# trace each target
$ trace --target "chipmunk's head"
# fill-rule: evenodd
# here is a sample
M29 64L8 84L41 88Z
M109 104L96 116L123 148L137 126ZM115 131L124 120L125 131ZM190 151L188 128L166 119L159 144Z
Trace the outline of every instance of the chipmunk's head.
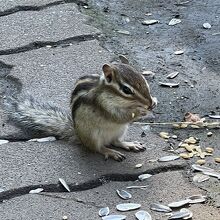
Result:
M136 110L134 113L133 118L139 117L145 115L156 106L157 102L156 98L152 97L150 93L150 89L148 84L145 78L139 72L129 65L128 60L124 56L120 56L121 63L111 64L105 64L103 67L103 73L104 83L106 87L108 87L111 92L116 95L111 97L117 102L117 105L131 110L131 111Z

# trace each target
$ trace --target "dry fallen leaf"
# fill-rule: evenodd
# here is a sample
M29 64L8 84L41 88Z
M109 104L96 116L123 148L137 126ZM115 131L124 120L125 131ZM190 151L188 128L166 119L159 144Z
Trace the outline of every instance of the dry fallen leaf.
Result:
M184 121L187 122L192 122L193 123L202 121L205 119L199 118L201 117L197 114L191 113L192 112L187 112L184 117Z

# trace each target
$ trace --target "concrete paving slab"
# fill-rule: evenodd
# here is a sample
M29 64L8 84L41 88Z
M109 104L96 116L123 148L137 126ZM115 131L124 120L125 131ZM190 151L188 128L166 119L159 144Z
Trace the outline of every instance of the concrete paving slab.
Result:
M82 15L76 8L76 4L62 4L55 7L48 8L44 10L40 11L24 11L9 15L0 17L0 29L2 30L1 39L0 50L4 52L1 52L3 55L5 50L21 47L37 41L51 41L55 42L59 40L66 39L76 36L81 35L91 35L99 32L96 28L89 26L85 24L86 20L86 16ZM35 44L30 46L37 46Z
M52 102L58 106L69 109L69 103L71 91L77 78L83 75L92 74L96 73L101 74L102 65L110 61L111 57L103 48L99 46L99 42L96 40L92 40L74 44L66 47L59 46L54 48L42 48L37 50L33 50L28 52L3 56L0 57L1 61L9 66L9 64L14 67L5 72L2 72L2 76L0 79L0 83L1 87L0 92L2 96L22 92L30 94L37 99L43 102ZM1 123L6 125L4 128L0 130L0 137L7 136L14 136L17 130L7 123L7 118L2 111L1 114ZM24 138L26 135L18 133L17 139ZM0 71L3 70L3 66Z
M0 6L0 14L5 11L19 6L20 7L29 6L33 6L37 7L50 4L52 3L61 2L58 0L37 0L39 1L31 0L6 0L8 1L2 0ZM21 8L20 8L21 10L23 9Z
M22 83L22 92L30 92L35 97L40 99L41 97L45 102L45 96L49 100L59 105L69 107L69 100L71 91L77 78L83 75L92 74L96 73L101 74L103 64L109 61L111 56L103 48L99 46L99 42L96 40L92 40L74 44L66 47L59 46L55 48L43 48L23 53L4 56L0 57L1 61L8 63L14 66L10 73L11 76L18 79Z
M135 219L134 215L137 211L131 211L122 213L116 210L116 205L121 203L130 202L138 203L142 205L141 209L147 211L152 215L152 219L164 220L169 218L163 213L152 211L149 207L151 203L155 202L165 204L165 205L171 202L180 200L192 195L199 194L205 195L205 192L188 183L181 171L174 171L172 172L167 172L158 174L153 176L147 180L142 182L135 182L131 181L125 182L113 182L107 183L97 188L89 189L91 190L66 193L52 193L44 192L43 195L31 194L4 200L0 207L0 215L2 219L12 219L17 220L27 218L32 220L43 219L52 219L57 220L61 219L64 215L68 217L68 219L76 219L80 220L85 219L92 220L97 219L101 219L98 215L99 208L108 206L110 209L110 214L122 214L126 215L128 219L134 220ZM185 206L193 212L193 220L204 220L208 219L213 220L218 220L220 211L211 207L206 204L195 204L188 206ZM126 189L127 186L131 186L132 185L145 185L148 187L144 189L127 189L132 194L132 198L127 201L123 200L117 196L116 189Z
M156 162L149 163L149 159L156 159L163 156L172 154L163 151L166 144L155 135L150 133L144 138L140 138L141 129L136 128L132 128L128 135L127 140L139 140L146 144L147 150L144 152L137 153L129 152L124 152L127 158L126 160L120 163L109 159L110 160L105 161L103 156L101 155L88 152L80 146L76 146L76 144L66 144L60 141L40 143L32 142L17 142L0 145L1 177L1 188L10 189L31 185L46 184L56 184L59 178L64 178L72 187L76 188L83 183L87 182L85 186L81 187L87 187L94 184L99 184L106 181L106 179L113 179L117 180L133 178L131 179L137 179L137 174L145 172L157 173L164 170L183 169L186 164L182 159L171 162L166 162L162 163ZM139 169L135 169L135 165L139 163L143 163L143 167ZM124 151L119 149L122 153Z

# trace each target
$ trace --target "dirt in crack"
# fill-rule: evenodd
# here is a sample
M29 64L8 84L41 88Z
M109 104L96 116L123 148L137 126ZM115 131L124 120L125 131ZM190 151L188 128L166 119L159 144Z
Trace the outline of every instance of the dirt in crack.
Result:
M2 11L0 11L0 17L3 16L8 16L8 15L23 11L39 11L55 6L62 4L74 3L78 5L79 6L85 6L87 5L86 0L61 0L59 1L53 2L46 4L37 6L31 5L18 5L12 8Z
M112 181L117 182L122 182L133 181L137 180L139 175L143 173L148 173L152 175L154 175L167 172L176 171L182 171L186 169L187 165L186 164L182 164L176 165L168 164L170 165L163 166L159 166L155 168L146 170L147 171L135 174L109 174L103 175L98 178L76 185L73 183L68 183L71 192L83 191L99 187ZM66 190L58 183L54 184L47 184L31 185L13 189L8 190L0 193L0 201L3 202L4 200L8 200L17 197L29 194L30 190L32 190L38 188L43 188L45 193L46 192L51 193L66 192Z
M87 35L81 35L68 38L56 41L39 41L33 42L23 46L15 48L3 50L0 50L0 55L4 55L15 54L24 52L38 49L44 47L48 46L53 47L59 47L57 46L63 47L67 47L72 45L73 44L74 44L86 41L90 41L98 38L99 34L89 34Z

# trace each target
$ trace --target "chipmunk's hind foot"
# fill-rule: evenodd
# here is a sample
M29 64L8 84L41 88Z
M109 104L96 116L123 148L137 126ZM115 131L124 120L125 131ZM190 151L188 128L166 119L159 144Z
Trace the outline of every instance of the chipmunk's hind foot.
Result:
M106 161L108 158L111 158L115 160L120 162L124 160L126 158L124 154L120 153L120 152L106 147L102 147L99 152L104 155Z

